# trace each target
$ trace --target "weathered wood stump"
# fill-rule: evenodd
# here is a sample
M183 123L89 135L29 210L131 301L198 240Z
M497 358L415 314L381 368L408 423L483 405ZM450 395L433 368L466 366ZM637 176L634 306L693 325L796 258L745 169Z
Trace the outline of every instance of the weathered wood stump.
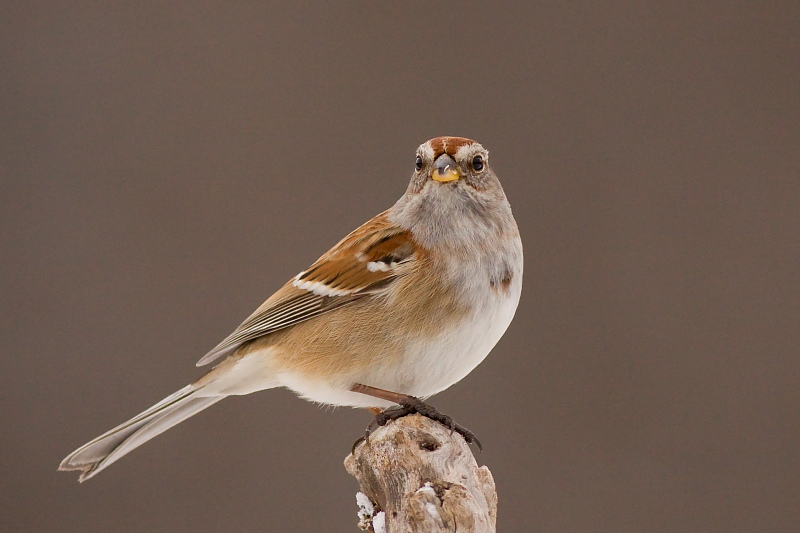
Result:
M374 510L363 512L360 527L381 533L466 532L484 533L496 531L497 494L493 478L487 466L478 467L470 448L459 434L451 432L440 424L419 415L411 415L392 422L376 430L370 437L368 443L362 443L344 461L345 469L358 480L362 492L374 505Z

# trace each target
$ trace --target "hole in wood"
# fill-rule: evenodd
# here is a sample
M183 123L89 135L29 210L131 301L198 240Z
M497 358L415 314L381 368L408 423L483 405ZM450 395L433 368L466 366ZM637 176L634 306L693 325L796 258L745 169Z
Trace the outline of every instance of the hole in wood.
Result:
M441 443L440 443L431 436L425 436L420 440L419 445L420 449L431 451L436 451L441 447Z

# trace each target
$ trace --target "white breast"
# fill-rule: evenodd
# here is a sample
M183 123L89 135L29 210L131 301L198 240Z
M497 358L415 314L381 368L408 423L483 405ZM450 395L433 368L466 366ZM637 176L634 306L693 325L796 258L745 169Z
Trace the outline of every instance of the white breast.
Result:
M445 389L462 379L484 359L502 336L513 319L521 293L521 279L515 279L508 290L495 293L467 319L457 327L432 339L409 346L405 356L396 359L394 364L375 366L342 380L311 380L304 376L293 373L280 373L281 384L288 387L309 400L331 405L362 407L389 407L393 403L347 390L348 383L357 382L399 393L425 398Z
M403 368L398 368L395 378L397 390L405 391L409 394L424 398L444 390L462 379L483 361L505 332L512 320L519 301L521 290L521 280L517 279L513 282L508 291L493 292L491 297L457 328L441 335L432 341L420 342L410 347L402 364Z
M280 373L280 382L309 400L334 405L361 407L389 407L392 403L349 391L351 383L360 383L390 391L425 398L446 389L463 378L483 360L500 339L513 319L520 297L522 285L522 249L518 237L511 247L511 253L483 259L496 265L481 264L479 260L468 269L463 263L453 265L453 275L462 276L463 295L474 305L473 311L454 328L445 330L436 337L414 342L408 346L403 356L361 370L356 374L321 380L312 380L294 373ZM474 276L474 272L488 267L489 271L506 272L507 265L513 265L511 281L508 287L491 287L488 277Z

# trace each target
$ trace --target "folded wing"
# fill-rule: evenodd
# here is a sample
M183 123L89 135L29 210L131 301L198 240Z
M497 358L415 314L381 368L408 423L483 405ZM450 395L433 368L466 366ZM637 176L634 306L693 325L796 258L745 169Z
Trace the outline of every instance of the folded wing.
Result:
M308 268L286 284L251 315L230 335L200 360L197 365L202 366L230 353L246 342L309 319L350 303L361 298L373 296L385 290L399 276L398 267L415 259L419 250L410 233L390 222L385 211L352 232Z

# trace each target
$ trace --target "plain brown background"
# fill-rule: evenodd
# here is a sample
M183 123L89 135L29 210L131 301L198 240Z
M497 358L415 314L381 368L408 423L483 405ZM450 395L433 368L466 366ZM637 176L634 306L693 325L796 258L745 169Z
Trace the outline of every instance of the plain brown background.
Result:
M404 192L418 144L437 135L469 136L486 145L518 219L527 255L523 299L508 333L480 368L432 402L478 433L486 448L478 460L492 469L498 485L500 532L800 532L800 2L529 2L525 3L333 2L5 2L1 53L2 301L0 530L5 532L356 531L355 483L340 464L370 418L365 411L319 408L282 390L229 399L163 435L83 485L55 468L66 453L201 375L193 364L270 294L354 227L391 205Z

